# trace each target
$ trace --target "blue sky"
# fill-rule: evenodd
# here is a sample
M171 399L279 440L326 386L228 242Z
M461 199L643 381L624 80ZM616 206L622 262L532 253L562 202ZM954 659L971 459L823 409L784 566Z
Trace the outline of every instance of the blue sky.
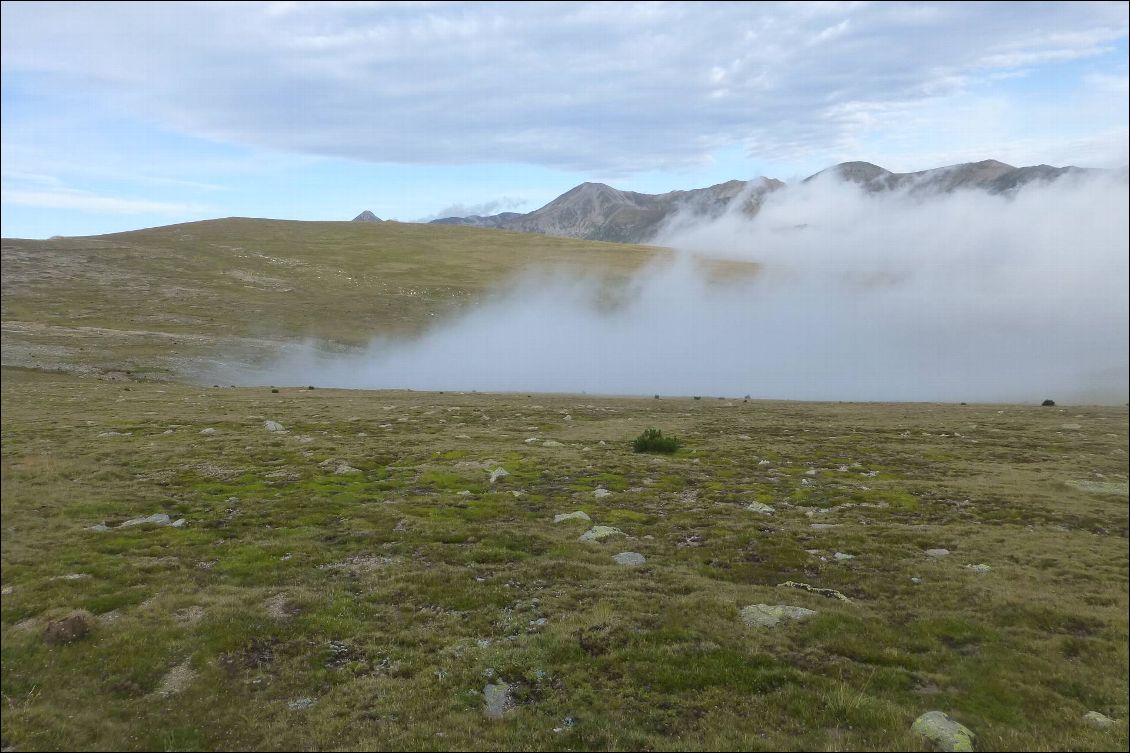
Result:
M533 210L583 180L651 193L766 175L790 181L844 160L863 159L897 170L916 170L990 157L1018 164L1117 166L1127 164L1127 3L609 3L467 4L419 3L77 4L3 3L2 34L2 235L10 237L92 234L231 215L342 221L365 209L404 221L461 213Z

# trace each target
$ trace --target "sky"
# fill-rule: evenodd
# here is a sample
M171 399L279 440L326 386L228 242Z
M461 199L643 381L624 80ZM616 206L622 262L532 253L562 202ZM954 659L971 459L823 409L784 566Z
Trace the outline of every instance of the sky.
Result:
M866 160L900 172L991 158L1011 163L1120 167L1128 161L1128 3L411 3L2 3L2 169L0 203L3 236L32 238L103 233L224 216L346 221L367 208L382 217L414 222L439 216L533 210L582 181L596 181L652 194L762 176L792 181L844 160Z

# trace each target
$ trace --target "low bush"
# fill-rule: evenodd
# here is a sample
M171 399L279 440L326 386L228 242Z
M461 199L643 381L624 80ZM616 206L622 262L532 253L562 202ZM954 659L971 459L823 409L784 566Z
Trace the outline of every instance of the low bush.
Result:
M649 452L674 453L678 448L680 444L676 437L665 437L659 429L647 429L633 441L632 445L635 452Z

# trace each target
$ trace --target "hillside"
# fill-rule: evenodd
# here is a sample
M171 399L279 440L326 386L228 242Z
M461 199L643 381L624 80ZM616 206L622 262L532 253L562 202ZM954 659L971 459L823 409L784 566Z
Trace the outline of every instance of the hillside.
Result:
M374 336L416 333L507 286L516 276L541 267L566 267L616 284L663 250L482 229L382 222L307 222L230 218L100 236L34 240L4 239L0 248L4 364L83 372L171 375L223 354L256 362L299 338L314 338L340 346L361 345Z

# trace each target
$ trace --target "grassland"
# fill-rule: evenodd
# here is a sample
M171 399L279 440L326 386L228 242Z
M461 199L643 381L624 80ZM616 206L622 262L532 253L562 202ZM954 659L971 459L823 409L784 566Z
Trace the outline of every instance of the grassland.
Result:
M5 364L101 375L167 379L184 374L202 361L220 356L253 364L269 358L287 343L312 337L332 347L362 346L375 334L412 336L505 289L518 275L561 270L598 279L613 289L646 263L666 255L663 249L458 227L393 223L305 222L231 218L93 237L62 238L44 241L4 239L2 251L2 310ZM733 275L733 270L719 267L718 274Z
M925 749L907 730L919 713L938 708L975 730L980 750L1127 748L1127 411L1123 408L819 404L509 395L203 388L180 384L128 383L9 369L3 375L2 554L3 738L16 749L793 749ZM745 627L739 610L757 602L817 609L815 618L767 630ZM45 624L77 608L92 614L93 633L66 646L44 643ZM673 456L635 454L629 441L649 425L679 436L684 446ZM627 534L597 545L577 541L587 524L552 522L555 514L579 510ZM95 531L92 526L160 512L187 520L182 528L147 526ZM509 684L513 707L497 721L483 714L485 685ZM777 586L789 580L840 590L851 603ZM1113 730L1094 730L1081 719L1091 709L1121 720ZM630 549L648 558L641 568L620 567L611 556ZM745 509L753 500L775 507L771 516ZM281 421L287 433L267 432L265 420ZM511 474L488 483L496 466ZM340 463L361 471L338 476Z
M234 353L251 363L307 336L343 348L364 344L372 334L415 334L501 291L516 275L562 266L615 288L665 251L456 227L285 222L231 219L91 238L3 242L2 502L0 506L3 748L16 750L411 749L925 750L908 728L921 712L939 709L975 730L979 750L1127 749L1128 595L1127 412L1126 408L778 403L743 400L217 388L186 383L194 363ZM746 626L740 610L761 602L816 609L815 617L766 629ZM82 609L91 633L69 643L45 640L49 623ZM636 454L630 441L652 426L682 442L673 455ZM509 687L509 706L498 720L484 714L488 685ZM624 534L596 544L578 540L590 525L613 526ZM185 522L181 527L119 524L158 512ZM779 585L789 581L840 591L849 602ZM1105 731L1084 723L1088 710L1120 720ZM647 558L638 568L619 565L612 556L629 550ZM592 520L554 523L554 516L581 510ZM756 270L714 267L720 280Z

